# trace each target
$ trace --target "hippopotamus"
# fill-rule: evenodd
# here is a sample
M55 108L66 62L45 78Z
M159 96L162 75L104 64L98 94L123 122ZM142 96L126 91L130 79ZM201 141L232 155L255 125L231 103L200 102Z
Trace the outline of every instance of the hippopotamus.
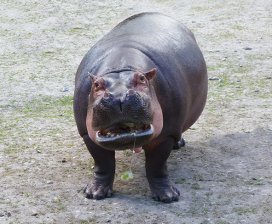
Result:
M172 150L185 144L181 134L194 124L204 109L207 96L207 72L205 60L192 32L181 23L165 15L158 13L149 12L133 15L120 23L95 44L91 48L83 58L76 73L74 99L74 115L78 130L94 160L94 173L92 181L85 187L84 191L87 198L92 198L97 200L113 196L113 183L115 175L115 151L131 149L138 153L142 151L145 153L145 161L146 175L151 191L153 199L167 203L178 201L180 195L179 191L169 179L167 168L167 160Z

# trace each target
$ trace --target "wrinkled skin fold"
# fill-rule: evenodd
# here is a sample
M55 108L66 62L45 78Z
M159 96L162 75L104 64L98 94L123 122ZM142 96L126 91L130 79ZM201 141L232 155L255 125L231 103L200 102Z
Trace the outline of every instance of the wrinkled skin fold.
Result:
M86 197L99 200L107 197L111 197L113 193L113 184L115 173L115 150L134 149L135 152L140 152L143 148L146 158L146 174L153 199L159 201L167 203L177 201L180 195L179 191L169 180L167 168L167 160L173 148L179 148L185 144L181 136L199 117L205 105L207 94L207 71L205 61L192 33L182 24L164 15L157 13L142 13L131 17L123 21L94 45L83 58L76 73L74 100L74 112L78 130L94 160L95 166L93 179L85 188Z

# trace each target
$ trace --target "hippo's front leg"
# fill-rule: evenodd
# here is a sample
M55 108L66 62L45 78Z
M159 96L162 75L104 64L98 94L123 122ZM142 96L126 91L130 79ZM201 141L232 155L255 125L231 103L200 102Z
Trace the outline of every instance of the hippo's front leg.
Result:
M147 147L145 150L146 162L146 171L147 177L152 194L152 198L157 201L161 201L167 203L173 202L174 201L178 201L180 193L171 183L168 177L167 164L167 160L173 147L174 143L174 139L169 137L164 141L156 146L155 148L151 147Z
M86 136L83 136L84 141L95 162L94 175L92 182L86 186L85 190L84 190L87 198L91 198L99 200L107 197L111 197L112 195L112 191L115 172L115 152L106 150L98 146L92 142L88 135L84 135Z

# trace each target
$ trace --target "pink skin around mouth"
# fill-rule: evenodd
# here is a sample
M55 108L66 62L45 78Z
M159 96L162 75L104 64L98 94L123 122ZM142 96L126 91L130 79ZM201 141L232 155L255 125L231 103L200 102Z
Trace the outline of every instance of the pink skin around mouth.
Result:
M135 153L140 153L142 151L142 147L137 147L139 148L130 149Z

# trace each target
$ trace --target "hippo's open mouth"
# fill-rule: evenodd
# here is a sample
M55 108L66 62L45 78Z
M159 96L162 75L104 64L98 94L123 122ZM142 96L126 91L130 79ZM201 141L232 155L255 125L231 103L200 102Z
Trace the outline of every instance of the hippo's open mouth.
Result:
M154 130L152 124L130 123L119 123L110 127L96 132L96 141L103 146L108 149L115 150L119 150L131 148L135 147L139 147L145 144L150 138L153 134Z

